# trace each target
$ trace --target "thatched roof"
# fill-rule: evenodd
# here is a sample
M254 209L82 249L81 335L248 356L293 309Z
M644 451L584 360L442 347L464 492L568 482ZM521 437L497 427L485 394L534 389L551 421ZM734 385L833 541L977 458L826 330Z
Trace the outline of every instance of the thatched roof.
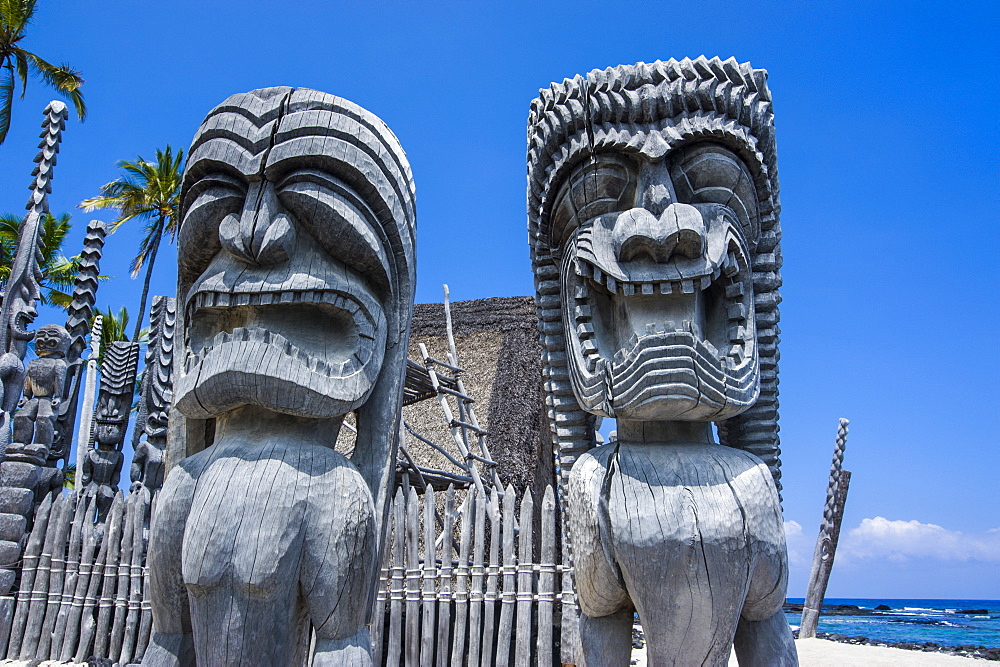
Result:
M466 370L462 375L468 395L476 400L474 407L480 423L488 432L486 439L493 460L497 462L501 482L522 490L529 485L540 490L553 476L552 452L547 430L542 422L541 369L534 301L531 297L495 297L451 303L453 328L460 366ZM443 304L418 304L415 309L411 333L410 357L420 362L418 343L424 343L432 357L446 361L448 347ZM452 440L437 400L431 399L407 407L404 411L404 419L424 436L441 445L450 445ZM407 446L415 459L444 460L436 452L408 438Z

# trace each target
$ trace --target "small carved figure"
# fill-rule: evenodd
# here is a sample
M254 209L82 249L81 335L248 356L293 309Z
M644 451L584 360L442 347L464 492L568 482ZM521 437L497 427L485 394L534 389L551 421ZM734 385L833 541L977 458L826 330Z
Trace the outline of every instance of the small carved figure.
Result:
M777 487L767 464L777 465L776 392L776 330L780 256L773 124L765 72L735 62L701 58L613 68L554 84L533 102L529 123L529 224L552 429L566 471L566 512L578 600L581 608L580 637L588 665L628 664L634 611L643 623L651 664L727 664L734 642L741 664L797 664L791 633L781 611L787 583L787 557ZM617 418L616 440L596 448L591 415ZM723 445L715 441L712 422L718 422Z
M164 454L166 445L172 389L172 381L176 299L168 297L156 296L151 311L150 342L147 348L145 372L143 378L138 418L136 422L133 441L134 455L130 473L133 491L142 486L154 491L162 486L165 462Z
M71 339L63 326L46 324L38 329L35 336L35 349L38 357L29 361L25 373L23 396L18 404L19 408L13 419L13 438L15 442L47 453L54 439L54 428L63 394L67 368L66 355Z
M81 473L84 486L84 497L95 497L99 521L104 521L118 487L123 460L122 452L130 412L138 361L138 343L119 341L111 343L105 351L100 388L94 423L94 443L85 456Z
M377 117L346 100L308 89L269 88L231 97L210 113L194 137L184 175L179 236L177 313L184 339L175 375L170 447L186 448L187 457L172 467L163 485L151 529L149 556L153 633L142 664L365 665L372 661L367 625L377 573L379 543L396 445L414 281L414 191L408 163L396 137ZM333 449L346 412L357 411L358 443L350 460Z

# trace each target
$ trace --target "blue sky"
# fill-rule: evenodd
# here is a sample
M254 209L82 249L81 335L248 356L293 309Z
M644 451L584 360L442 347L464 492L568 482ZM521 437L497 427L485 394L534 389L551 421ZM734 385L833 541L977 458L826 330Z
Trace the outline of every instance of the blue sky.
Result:
M781 405L784 499L792 557L790 596L804 595L838 416L852 419L845 466L854 473L830 596L1000 598L1000 452L995 417L1000 411L994 380L1000 373L998 298L991 287L998 263L1000 184L999 12L994 3L759 2L647 3L345 3L302 1L292 4L229 1L152 3L43 0L24 47L82 70L91 118L68 124L53 186L52 211L68 211L114 177L116 160L152 155L167 143L185 148L205 113L229 94L270 85L307 86L346 97L380 115L399 137L410 158L418 191L418 302L440 301L440 284L449 283L454 300L532 293L525 220L525 122L530 101L549 82L615 64L707 54L747 60L770 71L778 137L785 261L782 314ZM41 111L52 94L34 80L25 99L17 101L11 133L0 149L0 212L20 212L25 202ZM127 265L139 238L138 229L123 230L109 239L102 270L116 278L100 288L100 305L136 309L140 284L129 281ZM161 253L152 293L174 291L173 247ZM77 210L75 246L90 215Z

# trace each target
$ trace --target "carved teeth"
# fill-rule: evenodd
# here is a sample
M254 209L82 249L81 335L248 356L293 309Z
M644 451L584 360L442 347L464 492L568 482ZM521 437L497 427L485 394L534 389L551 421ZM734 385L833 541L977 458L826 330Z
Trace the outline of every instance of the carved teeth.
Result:
M742 282L735 282L726 286L725 291L726 297L732 299L741 298L744 294L744 286Z
M656 333L656 324L654 323L648 323L644 326L647 334L652 334Z
M590 306L586 305L577 306L574 310L574 314L576 322L582 322L589 321L592 315L591 311Z
M672 294L673 290L671 283L667 282L661 282L660 285L660 293L666 295Z
M612 277L608 275L606 282L607 287L609 291L613 292L613 293L617 291L618 282ZM595 271L596 274L596 268Z
M682 293L687 294L693 294L695 290L694 288L694 284L692 280L685 280L681 282L681 289Z
M635 285L631 283L624 283L622 286L624 296L633 296L635 293Z
M654 285L651 283L643 283L641 287L643 295L652 295L654 292Z

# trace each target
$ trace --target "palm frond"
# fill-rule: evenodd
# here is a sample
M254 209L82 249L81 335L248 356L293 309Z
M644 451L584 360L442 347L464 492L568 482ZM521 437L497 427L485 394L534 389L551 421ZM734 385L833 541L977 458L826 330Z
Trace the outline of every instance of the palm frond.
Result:
M4 0L0 5L0 17L2 17L2 23L12 37L12 42L21 38L27 26L31 21L35 10L35 0Z
M3 65L3 73L0 79L0 144L4 141L10 126L14 93L14 71L10 64Z
M85 81L79 73L66 65L57 66L50 63L35 54L23 50L19 52L24 54L32 70L41 76L44 82L66 97L73 103L79 119L83 121L86 117L86 107L80 88Z

